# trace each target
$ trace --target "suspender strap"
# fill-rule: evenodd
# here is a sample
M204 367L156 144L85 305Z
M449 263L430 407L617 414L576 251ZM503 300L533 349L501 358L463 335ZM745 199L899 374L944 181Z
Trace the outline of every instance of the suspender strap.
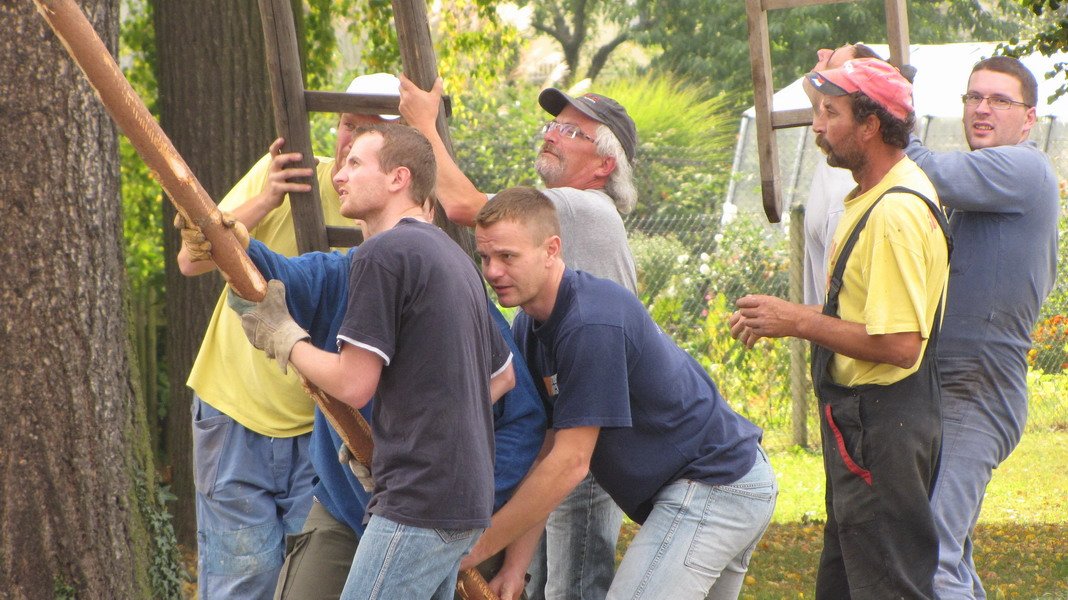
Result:
M901 186L895 186L890 188L877 198L863 215L854 227L843 246L830 279L827 297L823 310L823 314L837 317L839 305L838 297L843 284L844 270L853 249L873 210L886 195L892 193L906 193L914 195L924 201L935 218L946 239L947 247L947 258L952 252L953 246L951 237L949 233L948 222L941 208L924 195L914 190ZM942 307L939 303L939 313Z

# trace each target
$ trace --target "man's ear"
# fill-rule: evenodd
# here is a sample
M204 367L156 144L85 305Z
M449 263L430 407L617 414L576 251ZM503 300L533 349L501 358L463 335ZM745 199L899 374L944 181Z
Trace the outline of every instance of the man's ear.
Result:
M1030 131L1037 121L1037 113L1035 107L1028 107L1026 115L1026 119L1022 129L1021 141L1028 139Z
M881 137L881 123L879 119L875 114L869 114L860 125L860 132L862 140L866 142L877 137Z
M411 172L406 166L397 166L391 173L389 184L389 189L392 191L399 191L411 183Z
M553 235L546 239L545 244L547 254L547 258L552 259L557 258L561 258L562 246L561 238L557 235Z
M616 165L616 160L614 157L602 156L600 164L594 173L595 176L601 178L608 178L615 169Z

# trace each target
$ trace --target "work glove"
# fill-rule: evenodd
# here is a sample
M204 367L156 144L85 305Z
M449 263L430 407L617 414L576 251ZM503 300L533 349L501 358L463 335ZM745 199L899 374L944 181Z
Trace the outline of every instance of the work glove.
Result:
M186 249L191 262L197 262L207 260L212 260L211 252L212 244L204 235L202 230L194 224L188 223L180 212L175 214L174 227L179 230L183 245ZM222 222L224 226L232 230L244 249L249 248L249 234L244 225L229 212L222 212Z
M241 316L242 326L247 338L253 346L265 352L268 357L276 360L283 373L287 373L289 359L293 346L300 341L310 339L309 334L300 327L290 316L285 299L285 285L279 280L273 279L268 282L266 295L261 302L252 302L240 297L231 288L228 293L227 302L230 307Z
M374 488L374 481L369 468L359 461L350 450L344 441L339 449L338 459L341 464L347 465L366 492L371 493Z

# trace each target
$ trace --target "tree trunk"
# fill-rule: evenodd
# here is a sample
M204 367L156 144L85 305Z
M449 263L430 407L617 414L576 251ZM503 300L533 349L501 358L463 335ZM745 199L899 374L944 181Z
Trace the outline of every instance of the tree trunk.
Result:
M0 370L0 397L5 414L0 421L0 596L7 598L147 598L168 596L152 590L150 564L158 553L147 525L156 489L144 412L133 391L128 352L117 133L89 85L30 1L0 3L4 35L0 37L0 152L6 163L0 171L0 246ZM82 0L89 18L114 53L118 29L119 0Z
M154 6L158 59L157 66L161 125L216 203L253 163L266 152L273 135L273 121L257 0L155 0ZM173 473L172 490L178 499L174 508L176 532L180 543L192 547L196 538L190 419L191 391L185 384L222 285L217 274L185 279L178 270L175 260L181 241L173 228L165 227L165 238L168 340L166 353L170 388L170 400L165 437L167 460ZM173 206L165 202L164 222L170 224L174 215Z

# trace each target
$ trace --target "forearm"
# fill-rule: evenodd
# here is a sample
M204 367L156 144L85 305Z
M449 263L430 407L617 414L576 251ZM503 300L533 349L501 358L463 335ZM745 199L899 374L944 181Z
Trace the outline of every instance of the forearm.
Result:
M864 324L847 321L812 311L806 311L806 316L797 322L796 337L802 338L824 347L837 354L864 361L891 364L901 368L911 368L918 358L922 340L918 332L911 332L877 335L869 335Z
M955 151L935 152L925 147L914 134L906 148L906 155L919 165L934 185L941 203L949 208L978 212L1019 213L1034 202L1034 188L1045 176L1042 159L1035 150L1020 146L1003 146L970 151ZM1020 185L1020 181L1028 181L1030 185Z
M509 362L501 372L491 378L490 383L491 402L495 403L505 394L514 388L516 383L513 365L509 357Z
M302 341L293 346L289 359L291 364L305 377L324 392L358 409L363 408L369 401L377 387L378 375L366 372L368 357L351 355L351 351L372 356L370 360L378 360L378 374L381 369L381 361L370 352L354 349L347 345L340 354L330 353L316 347L308 341Z
M185 245L183 244L177 256L177 262L180 271L184 276L189 277L196 276L216 270L217 268L216 264L210 260L192 261L189 256L189 253Z
M254 228L272 211L280 205L273 202L269 190L265 189L258 194L250 198L245 202L231 211L231 214L238 220L250 231Z
M513 497L493 516L491 525L481 537L471 552L473 562L479 562L517 541L532 529L542 524L555 507L581 482L588 472L588 461L566 452L551 453L537 464L520 485Z
M434 127L432 131L423 131L430 141L434 150L437 167L437 175L435 193L438 200L450 220L460 225L473 226L475 216L487 200L486 194L480 192L460 169L447 149Z

